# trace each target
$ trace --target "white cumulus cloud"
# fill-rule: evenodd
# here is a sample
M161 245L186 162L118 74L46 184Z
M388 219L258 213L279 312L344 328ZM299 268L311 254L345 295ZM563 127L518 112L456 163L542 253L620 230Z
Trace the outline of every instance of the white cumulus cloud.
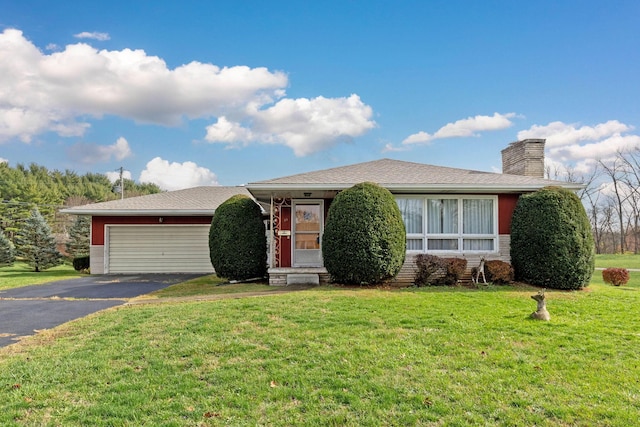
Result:
M284 98L289 77L283 71L271 71L263 67L252 68L244 65L225 67L195 61L170 69L163 59L140 50L99 50L85 43L69 44L61 50L45 54L17 29L7 29L0 33L0 143L12 139L30 142L34 136L47 132L53 132L65 137L84 135L92 120L111 115L140 122L172 126L191 119L214 118L218 120L206 128L206 140L241 147L254 142L287 145L300 157L358 137L374 127L372 108L361 101L358 95L338 98L323 97L292 99ZM104 39L109 34L97 33L78 33L77 38Z
M0 164L4 163L8 163L9 162L8 159L7 159L0 157Z
M555 121L545 125L534 125L529 129L518 132L518 139L537 138L546 138L546 147L555 147L575 145L583 141L597 141L609 137L631 131L633 127L620 122L616 120L611 120L594 126L579 126L575 124L567 124L560 121Z
M198 166L196 163L189 161L182 163L170 162L159 157L156 157L147 163L146 167L140 175L139 181L142 183L153 183L158 185L161 189L171 191L199 186L212 185L219 185L215 173L206 168Z
M615 157L617 153L634 149L640 147L640 136L629 132L634 131L634 127L615 120L610 120L593 126L570 124L559 121L555 121L545 125L535 125L528 129L518 132L518 139L537 138L546 139L546 155L549 160L561 163L574 163L584 169L595 160L606 160Z
M402 144L426 144L438 139L461 137L466 137L479 136L479 132L500 130L505 129L513 125L512 119L517 115L514 113L501 114L496 112L493 116L478 115L446 124L432 134L422 131L411 135L403 140Z
M244 127L239 123L230 121L225 117L223 116L218 118L217 122L211 125L206 128L206 140L212 142L217 142L233 144L238 143L248 143L254 138L253 133L250 129Z
M93 40L103 41L110 40L110 37L108 33L100 32L82 32L74 35L75 38L84 39L95 39Z
M358 95L353 94L349 97L337 98L326 98L321 96L314 98L283 99L268 108L248 110L244 119L251 124L243 127L242 122L231 122L225 117L219 118L218 122L209 126L205 139L210 142L228 144L232 146L246 145L252 142L272 144L282 144L292 149L296 156L305 156L331 147L340 142L349 141L355 137L360 136L377 125L371 118L373 113L371 107L363 103Z
M114 144L105 146L96 144L84 143L78 143L69 148L68 151L69 157L74 160L86 164L91 164L107 162L113 159L120 161L131 156L132 152L128 142L124 137L119 137Z
M251 68L246 66L220 67L195 61L170 70L160 57L147 55L143 50L124 49L119 51L98 50L84 43L68 45L61 51L45 55L17 29L6 29L0 35L0 142L16 137L28 143L34 135L52 131L64 136L81 136L88 126L87 117L99 118L104 115L114 115L138 121L166 125L175 125L186 119L215 117L263 105L281 98L288 83L286 73L272 72L265 68Z

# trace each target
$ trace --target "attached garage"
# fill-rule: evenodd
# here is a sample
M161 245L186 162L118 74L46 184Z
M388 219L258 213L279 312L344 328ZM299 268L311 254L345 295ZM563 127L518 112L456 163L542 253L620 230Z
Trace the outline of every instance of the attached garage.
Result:
M212 273L213 269L209 256L208 236L209 230L209 225L111 225L106 227L105 256L105 273Z
M65 209L61 213L91 216L90 259L91 274L184 273L214 273L209 256L208 234L213 215L219 205L233 196L239 194L251 197L245 187L236 187L206 186L97 203Z

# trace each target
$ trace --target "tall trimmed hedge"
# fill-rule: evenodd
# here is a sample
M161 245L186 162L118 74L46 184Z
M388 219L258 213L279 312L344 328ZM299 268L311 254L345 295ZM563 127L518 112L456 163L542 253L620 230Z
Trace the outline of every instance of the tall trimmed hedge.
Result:
M216 209L211 224L209 235L210 258L217 275L232 280L243 280L251 278L264 277L266 273L267 252L265 230L260 207L250 198L244 195L235 195L224 202Z
M517 280L548 288L576 290L588 286L594 270L595 248L589 220L580 199L571 191L556 187L547 187L536 192L521 196L513 214L511 229L511 258Z
M397 275L404 262L406 251L406 233L401 213L393 196L389 191L373 183L364 182L356 185L339 193L331 204L323 236L322 246L324 263L333 281L345 284L375 284Z

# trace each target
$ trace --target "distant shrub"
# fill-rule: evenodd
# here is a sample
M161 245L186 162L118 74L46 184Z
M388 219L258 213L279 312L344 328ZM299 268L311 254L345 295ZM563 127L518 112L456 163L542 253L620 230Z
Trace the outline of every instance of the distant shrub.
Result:
M76 271L80 271L87 270L90 268L90 256L81 256L73 259L73 267Z
M496 284L507 284L513 282L514 278L514 272L513 268L509 263L499 260L492 260L488 261L485 261L485 275L487 281Z
M456 285L463 276L466 270L467 264L467 260L462 258L445 258L447 264L447 268L446 273L443 279L445 285Z
M414 279L414 284L419 287L431 285L435 282L437 277L443 275L446 270L446 263L445 259L433 255L423 254L418 254L415 259L416 267Z
M576 194L568 190L557 187L547 187L533 193L521 195L513 213L511 227L511 261L515 271L515 279L534 285L546 288L574 290L588 286L594 269L595 247L590 223L583 205Z
M605 283L610 284L616 286L620 286L628 283L630 277L628 269L623 268L608 268L602 271L602 276Z
M235 195L224 202L215 210L209 233L209 240L210 258L215 271L218 276L234 280L244 280L252 278L265 277L267 270L267 255L265 230L260 207L250 197L243 195Z
M404 263L406 252L406 232L401 213L393 196L388 190L374 183L363 182L338 193L330 207L323 236L322 249L324 264L333 281L338 283L359 285L380 283L397 275Z
M468 260L460 258L444 258L432 255L421 254L416 257L416 270L413 283L417 286L427 286L431 285L438 286L446 286L455 285L463 276L466 270Z

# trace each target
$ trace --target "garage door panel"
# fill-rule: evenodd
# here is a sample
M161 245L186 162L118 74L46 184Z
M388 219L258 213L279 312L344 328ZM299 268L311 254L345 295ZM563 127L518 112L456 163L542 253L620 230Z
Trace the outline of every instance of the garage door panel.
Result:
M141 273L146 272L175 273L179 272L198 273L208 273L213 272L209 256L208 236L209 226L199 225L190 226L158 225L151 226L110 226L108 230L108 264L107 272L112 273Z

